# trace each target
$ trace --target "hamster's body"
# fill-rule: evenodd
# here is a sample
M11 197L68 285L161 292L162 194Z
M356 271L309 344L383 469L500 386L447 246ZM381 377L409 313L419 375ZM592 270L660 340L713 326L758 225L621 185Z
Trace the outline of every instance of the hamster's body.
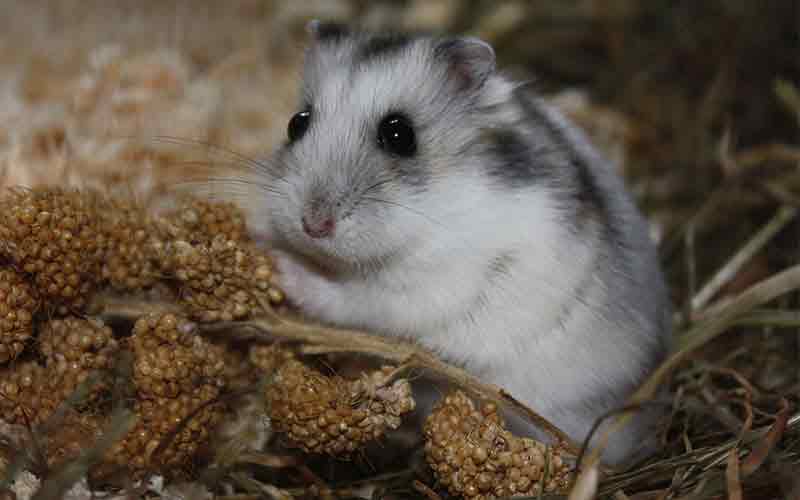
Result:
M281 285L304 313L325 322L411 339L514 395L580 442L597 417L619 406L666 355L669 342L669 303L647 228L611 167L572 126L539 99L495 72L493 50L476 39L370 35L319 24L306 60L302 109L290 126L290 141L276 153L264 181L275 194L253 206L256 233L277 249ZM605 458L613 464L628 459L650 433L643 417L612 444Z

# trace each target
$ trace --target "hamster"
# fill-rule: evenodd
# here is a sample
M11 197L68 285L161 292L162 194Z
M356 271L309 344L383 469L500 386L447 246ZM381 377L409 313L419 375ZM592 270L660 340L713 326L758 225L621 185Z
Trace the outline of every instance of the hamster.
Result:
M312 22L302 81L301 104L287 125L287 140L266 163L258 181L267 188L247 207L256 237L275 252L280 284L302 313L321 322L414 341L487 382L501 386L581 443L597 417L619 407L666 355L670 342L670 304L648 228L613 169L575 127L528 89L497 72L493 47L477 38L359 32L340 25ZM620 464L635 456L642 443L653 443L652 416L641 416L611 443L603 457L607 463Z

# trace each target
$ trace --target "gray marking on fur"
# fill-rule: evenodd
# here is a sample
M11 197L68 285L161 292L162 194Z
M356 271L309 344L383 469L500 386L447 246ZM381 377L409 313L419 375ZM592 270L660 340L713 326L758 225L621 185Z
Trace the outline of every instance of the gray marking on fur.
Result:
M366 63L400 52L413 42L413 38L407 35L395 33L391 33L383 35L376 35L359 40L354 56L354 60L355 64Z

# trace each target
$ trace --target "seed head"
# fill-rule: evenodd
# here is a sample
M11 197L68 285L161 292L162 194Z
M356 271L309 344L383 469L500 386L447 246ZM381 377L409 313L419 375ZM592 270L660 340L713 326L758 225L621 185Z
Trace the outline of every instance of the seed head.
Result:
M241 320L254 315L261 310L263 304L283 301L283 296L272 283L273 276L271 259L249 244L226 239L220 234L209 243L191 243L181 240L168 242L163 249L161 264L165 272L175 277L182 285L181 301L193 319L204 322Z
M542 481L547 478L543 491L550 492L566 488L568 484L568 466L563 460L561 447L547 447L542 443L529 438L522 438L515 436L505 429L497 408L493 403L487 403L479 410L463 392L459 391L448 396L438 404L426 421L424 431L426 439L425 452L427 461L437 479L447 488L450 494L479 499L491 499L511 496L532 495L540 491Z
M37 293L33 286L27 281L26 276L10 268L0 268L0 365L14 359L24 350L26 343L33 333L33 318L40 305L40 301Z
M251 357L257 365L275 367L274 380L266 389L266 398L269 408L269 415L276 430L285 433L290 443L310 453L324 453L338 457L345 457L365 447L369 442L377 440L389 430L398 428L401 423L401 416L414 409L415 405L409 382L404 379L390 380L391 366L366 375L357 380L349 380L336 376L327 376L305 365L288 353L277 348L260 346L251 351Z
M152 218L145 209L129 201L109 200L107 210L103 211L102 223L108 242L105 259L102 264L102 277L116 289L123 291L137 291L152 287L160 276L156 263L156 255L154 251L160 241L158 233L154 231Z
M4 214L0 222L0 252L12 261L17 269L33 276L33 282L40 295L52 309L64 314L72 310L80 310L85 307L89 295L99 282L101 264L107 243L100 225L98 214L100 203L98 196L91 192L67 191L56 187L31 190L15 190L7 192L0 200L0 213Z

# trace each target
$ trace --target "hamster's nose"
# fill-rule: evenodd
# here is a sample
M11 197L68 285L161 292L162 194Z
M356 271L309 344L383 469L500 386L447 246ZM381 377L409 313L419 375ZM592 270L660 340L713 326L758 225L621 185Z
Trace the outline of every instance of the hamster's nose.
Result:
M311 238L325 238L330 236L333 234L335 227L335 222L332 216L322 217L312 217L302 216L302 223L303 229Z

